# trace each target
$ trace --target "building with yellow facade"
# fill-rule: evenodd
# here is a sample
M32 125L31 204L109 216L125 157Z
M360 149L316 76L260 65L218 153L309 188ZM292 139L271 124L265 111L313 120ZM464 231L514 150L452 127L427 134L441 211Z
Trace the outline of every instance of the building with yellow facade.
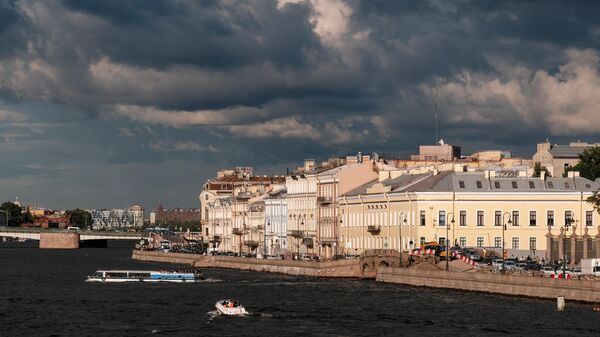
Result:
M424 242L437 241L443 244L448 241L453 245L476 247L500 251L504 245L506 255L518 257L535 256L548 259L559 260L563 252L567 253L569 261L577 261L583 257L597 256L600 249L600 235L598 231L600 216L586 200L600 184L578 176L576 171L566 178L527 177L525 172L464 172L458 167L455 171L436 171L408 174L385 179L384 175L379 179L348 192L339 198L340 210L340 240L346 253L358 254L365 250L386 248L408 250L419 247Z

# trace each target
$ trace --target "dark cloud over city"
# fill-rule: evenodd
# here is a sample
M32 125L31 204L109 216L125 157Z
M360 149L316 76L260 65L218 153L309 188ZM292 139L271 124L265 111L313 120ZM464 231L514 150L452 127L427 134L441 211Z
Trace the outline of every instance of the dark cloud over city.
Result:
M416 151L418 144L434 143L434 103L439 107L439 138L470 151L494 148L513 151L516 155L531 155L536 142L548 138L555 142L577 140L598 141L600 96L600 4L593 1L380 1L376 0L130 1L0 1L0 190L2 201L15 198L46 207L118 207L138 202L150 208L160 201L169 206L195 207L202 183L221 167L254 166L260 174L284 174L287 167L295 167L305 158L323 158L359 151L404 154Z

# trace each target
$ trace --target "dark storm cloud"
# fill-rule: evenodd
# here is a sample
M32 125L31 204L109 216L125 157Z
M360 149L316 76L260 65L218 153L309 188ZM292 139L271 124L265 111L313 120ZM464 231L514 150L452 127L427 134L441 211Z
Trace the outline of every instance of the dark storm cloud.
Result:
M597 118L600 95L600 21L597 17L600 5L592 1L563 2L513 1L258 0L186 1L0 1L0 118L0 152L16 157L14 165L0 168L13 178L28 176L49 162L45 177L54 177L67 187L77 183L102 191L89 202L111 201L109 188L130 186L132 196L139 190L153 192L144 200L153 204L159 193L182 180L202 182L221 166L254 165L276 174L307 157L324 157L363 150L406 154L416 151L418 144L434 142L433 108L437 102L440 137L469 151L485 148L515 149L521 155L534 150L534 142L548 138L569 141L569 136L596 141L600 124ZM73 163L70 182L57 171ZM193 206L195 196L186 195L181 204ZM30 180L13 180L14 187ZM86 173L97 175L86 183ZM189 184L179 190L190 191Z

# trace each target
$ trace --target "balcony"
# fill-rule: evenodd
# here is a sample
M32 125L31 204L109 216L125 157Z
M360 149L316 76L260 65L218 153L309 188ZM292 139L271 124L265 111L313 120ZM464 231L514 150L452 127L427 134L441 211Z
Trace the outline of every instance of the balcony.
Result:
M259 245L259 242L255 240L245 240L244 243L244 245L248 247L252 250L256 249Z
M301 230L293 230L289 232L289 234L290 236L296 238L302 238L304 236L304 232Z
M317 203L321 205L331 204L333 202L333 198L332 197L324 196L319 196L321 197L317 197Z
M367 227L367 231L373 235L379 235L379 234L381 230L380 226L375 226L371 225Z
M240 228L233 228L232 230L232 234L237 235L243 235L244 233L244 231Z

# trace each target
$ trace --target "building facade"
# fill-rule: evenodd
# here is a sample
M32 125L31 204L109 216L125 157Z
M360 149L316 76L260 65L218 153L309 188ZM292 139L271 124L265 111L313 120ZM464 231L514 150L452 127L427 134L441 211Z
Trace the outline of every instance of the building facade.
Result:
M535 256L554 260L565 250L570 250L568 242L561 248L556 239L566 234L581 238L600 237L598 230L600 217L585 199L600 187L598 183L579 177L573 172L569 178L532 178L513 173L436 171L412 175L405 175L362 186L340 197L342 222L339 230L346 253L355 254L365 250L387 248L409 250L429 241L501 251L504 245L506 255L518 257ZM582 254L567 257L574 262ZM588 245L588 257L594 245Z
M266 221L265 233L266 255L269 256L280 256L288 253L288 236L287 238L288 228L287 195L286 194L287 189L284 188L272 193L266 198L264 199L265 209L265 223Z

